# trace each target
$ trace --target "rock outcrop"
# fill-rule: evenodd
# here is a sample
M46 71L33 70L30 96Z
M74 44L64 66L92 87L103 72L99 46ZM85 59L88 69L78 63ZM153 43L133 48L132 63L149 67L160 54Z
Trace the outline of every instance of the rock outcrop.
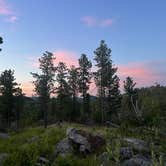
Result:
M105 143L105 142L104 138L98 135L93 135L83 130L79 130L74 128L68 128L66 132L66 136L68 136L65 138L56 145L55 152L55 156L59 155L64 156L68 154L74 153L86 155L94 152L98 149L102 147Z

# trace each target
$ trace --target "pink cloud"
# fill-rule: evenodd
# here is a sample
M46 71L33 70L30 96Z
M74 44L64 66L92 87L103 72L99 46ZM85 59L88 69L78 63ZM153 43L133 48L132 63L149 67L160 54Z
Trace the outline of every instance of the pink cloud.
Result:
M112 26L113 22L113 20L111 19L106 19L101 21L101 26L105 27L110 26Z
M19 19L15 16L11 16L5 20L8 22L13 23L17 21Z
M66 65L69 67L73 65L78 66L78 59L76 53L68 51L65 51L61 50L63 51L58 51L54 52L54 55L56 59L55 58L55 62L56 66L59 62L63 62L67 64Z
M162 74L158 74L157 72L153 70L152 66L147 65L149 64L141 63L129 63L131 64L123 65L119 65L118 68L118 73L121 79L121 84L122 84L126 77L129 76L133 77L133 79L138 83L136 84L140 87L141 86L148 86L152 85L157 81L161 81L163 80L163 76Z
M16 22L18 18L17 18L15 14L9 5L10 4L7 4L6 0L0 0L0 15L4 16L6 21L12 23Z
M59 62L63 62L66 63L67 67L69 67L73 65L78 66L78 61L77 54L73 52L64 50L61 50L53 52L53 54L55 58L54 62L55 66L58 65ZM37 57L31 56L33 57L28 57L28 66L35 68L38 68L39 67L39 63L38 61L39 57Z
M11 15L12 13L12 12L9 7L5 0L0 0L0 15Z
M81 20L85 25L89 26L102 27L100 26L105 27L112 26L113 22L113 20L109 18L107 19L98 19L94 17L90 16L85 16L81 18Z
M83 23L89 26L93 26L96 25L97 22L95 18L91 16L84 16L86 17L82 17L81 20Z
M33 95L33 91L34 87L32 83L30 82L23 82L22 84L21 82L21 87L23 91L23 94L24 92L26 96L32 96Z

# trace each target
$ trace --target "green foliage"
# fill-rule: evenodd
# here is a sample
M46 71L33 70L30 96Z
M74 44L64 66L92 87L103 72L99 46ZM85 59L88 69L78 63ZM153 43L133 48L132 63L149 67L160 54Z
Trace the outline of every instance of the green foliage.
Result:
M41 110L43 114L44 119L44 123L45 129L47 126L47 120L48 104L50 97L54 90L54 78L55 74L54 59L55 59L52 53L48 52L47 52L43 54L43 55L39 60L40 65L39 68L40 69L42 73L41 74L35 73L31 73L35 81L33 81L33 83L35 86L35 91L38 96L39 96L40 102Z
M62 157L59 156L54 163L53 166L86 166L84 165L89 166L99 166L99 162L97 160L96 156L91 156L84 159L78 158L77 157L73 155L68 155L70 156Z
M16 97L21 90L22 89L18 88L18 84L15 81L14 72L15 71L10 69L2 72L0 76L0 94L2 95L1 100L2 98L2 107L4 108L1 108L0 114L5 121L9 129L11 126L11 122L15 115L14 106L15 101L14 100L14 95L16 95ZM18 111L17 109L16 111Z
M4 43L3 42L3 40L1 36L0 38L0 44ZM2 50L0 47L0 52Z
M79 91L81 94L83 98L83 113L86 120L89 116L90 112L89 104L90 102L88 97L90 95L87 93L89 89L91 77L92 76L90 71L92 67L92 64L90 60L88 60L87 55L84 54L83 53L78 61L79 61Z
M116 76L117 69L118 68L114 67L111 57L111 49L109 48L108 47L104 40L103 39L100 43L100 45L94 52L95 56L94 60L96 61L97 70L98 71L94 72L96 86L98 87L98 93L100 100L100 110L102 113L102 121L103 123L106 119L109 120L111 119L112 114L116 115L116 118L121 107L121 97L119 89L119 81L120 81L117 75Z

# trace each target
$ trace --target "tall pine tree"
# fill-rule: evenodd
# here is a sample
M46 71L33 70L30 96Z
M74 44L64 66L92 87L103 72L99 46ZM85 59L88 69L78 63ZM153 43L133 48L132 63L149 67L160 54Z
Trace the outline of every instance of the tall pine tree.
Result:
M79 91L81 94L83 98L83 113L87 119L89 115L89 110L90 112L88 105L89 107L89 101L87 97L89 95L88 92L90 84L91 76L92 76L90 71L92 67L92 64L90 60L88 60L87 56L84 54L82 54L79 60Z
M0 38L0 44L4 43L3 42L3 40L1 36ZM0 47L0 52L2 50Z
M35 81L33 81L33 82L35 86L35 91L36 93L39 97L41 110L43 114L44 122L44 127L47 128L48 120L47 121L48 107L48 103L50 99L50 95L54 92L54 83L55 69L56 69L54 65L54 59L55 59L52 53L48 52L47 52L43 54L43 55L39 60L39 65L40 63L39 69L41 70L41 74L35 73L31 73L33 77L34 79L35 77Z
M62 62L59 62L58 66L57 67L57 73L56 80L58 84L57 88L56 89L57 98L58 106L58 116L60 119L64 119L67 120L71 118L69 114L70 110L69 106L71 93L70 95L70 88L67 81L68 71L66 64Z
M1 114L2 114L2 118L6 120L6 123L9 129L11 126L11 122L13 118L14 120L14 95L18 90L18 84L15 82L14 71L10 69L9 70L5 70L0 76L0 92L2 96L2 100L3 108Z
M109 48L108 47L104 40L103 39L100 43L100 45L94 52L95 56L94 60L96 61L97 71L94 73L96 86L98 87L98 92L100 105L100 109L102 114L102 122L104 122L107 118L105 117L111 117L107 116L107 113L109 113L108 115L112 114L113 112L116 114L118 113L116 112L120 109L121 103L120 104L121 98L119 88L119 79L117 75L116 74L117 70L118 69L113 66L111 56L111 49Z
M68 82L70 87L72 99L72 118L74 119L78 114L79 113L77 109L77 99L79 87L79 75L78 68L74 67L76 66L71 66L71 68L69 70Z

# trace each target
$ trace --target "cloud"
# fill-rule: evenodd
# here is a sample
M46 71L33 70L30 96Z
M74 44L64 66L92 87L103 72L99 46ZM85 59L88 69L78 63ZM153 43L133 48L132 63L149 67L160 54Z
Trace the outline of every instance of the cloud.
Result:
M5 17L5 21L12 23L16 22L18 19L15 13L11 8L9 5L6 1L7 0L0 0L0 15L4 17Z
M90 16L84 16L86 17L82 17L81 20L83 23L89 26L95 26L97 23L97 21L94 17Z
M34 87L32 83L30 82L22 82L21 85L21 87L23 91L23 94L24 92L26 96L31 96L35 93L33 91Z
M0 0L0 15L11 15L12 13L12 12L9 7L5 0Z
M59 62L63 62L66 63L67 67L69 67L73 65L78 66L78 61L77 54L75 52L64 50L60 50L53 52L53 54L55 58L54 62L55 66L57 66ZM41 57L37 56L32 56L28 57L28 66L35 68L38 68L39 66L39 64L38 59Z
M81 20L84 24L88 26L103 27L107 27L112 26L113 22L113 20L109 18L107 19L98 19L95 17L89 16L85 16L81 18Z
M73 65L78 66L78 59L76 53L68 51L62 51L64 50L60 51L57 51L53 53L56 59L55 58L55 62L56 66L59 62L63 62L67 64L66 65L69 67Z
M8 22L13 23L17 21L19 19L15 16L11 16L5 20Z
M154 85L155 81L156 82L163 84L164 84L164 80L166 83L166 66L165 68L163 62L157 61L155 62L144 62L146 63L140 62L133 62L128 64L122 65L118 65L118 73L121 79L121 84L122 84L126 77L129 76L133 77L133 78L137 83L138 87L145 86L149 86ZM154 63L159 64L160 64L160 68L158 68L158 65L155 67ZM162 70L159 69L162 68Z
M130 62L126 64L119 64L117 65L118 69L118 72L117 73L120 78L121 91L122 89L123 91L123 82L128 76L132 77L137 84L137 87L141 87L152 86L156 82L160 83L162 85L166 85L166 68L165 63L166 65L166 58L165 60L161 60L145 62ZM54 62L56 66L60 61L67 63L65 64L69 67L72 65L78 66L78 61L77 54L74 52L69 51L65 50L58 50L60 51L56 51L53 53L56 58ZM29 57L31 67L33 67L38 68L39 66L38 62L38 58L32 57L30 59ZM96 95L97 91L97 89L94 80L92 80L92 84L90 86L90 91L89 89L90 94ZM28 90L31 90L31 95L32 93L32 86L28 85L24 86L25 91L29 94ZM93 72L98 69L94 66L93 65L92 72Z
M113 20L111 19L106 19L101 21L101 26L105 27L110 26L112 26L113 22Z

